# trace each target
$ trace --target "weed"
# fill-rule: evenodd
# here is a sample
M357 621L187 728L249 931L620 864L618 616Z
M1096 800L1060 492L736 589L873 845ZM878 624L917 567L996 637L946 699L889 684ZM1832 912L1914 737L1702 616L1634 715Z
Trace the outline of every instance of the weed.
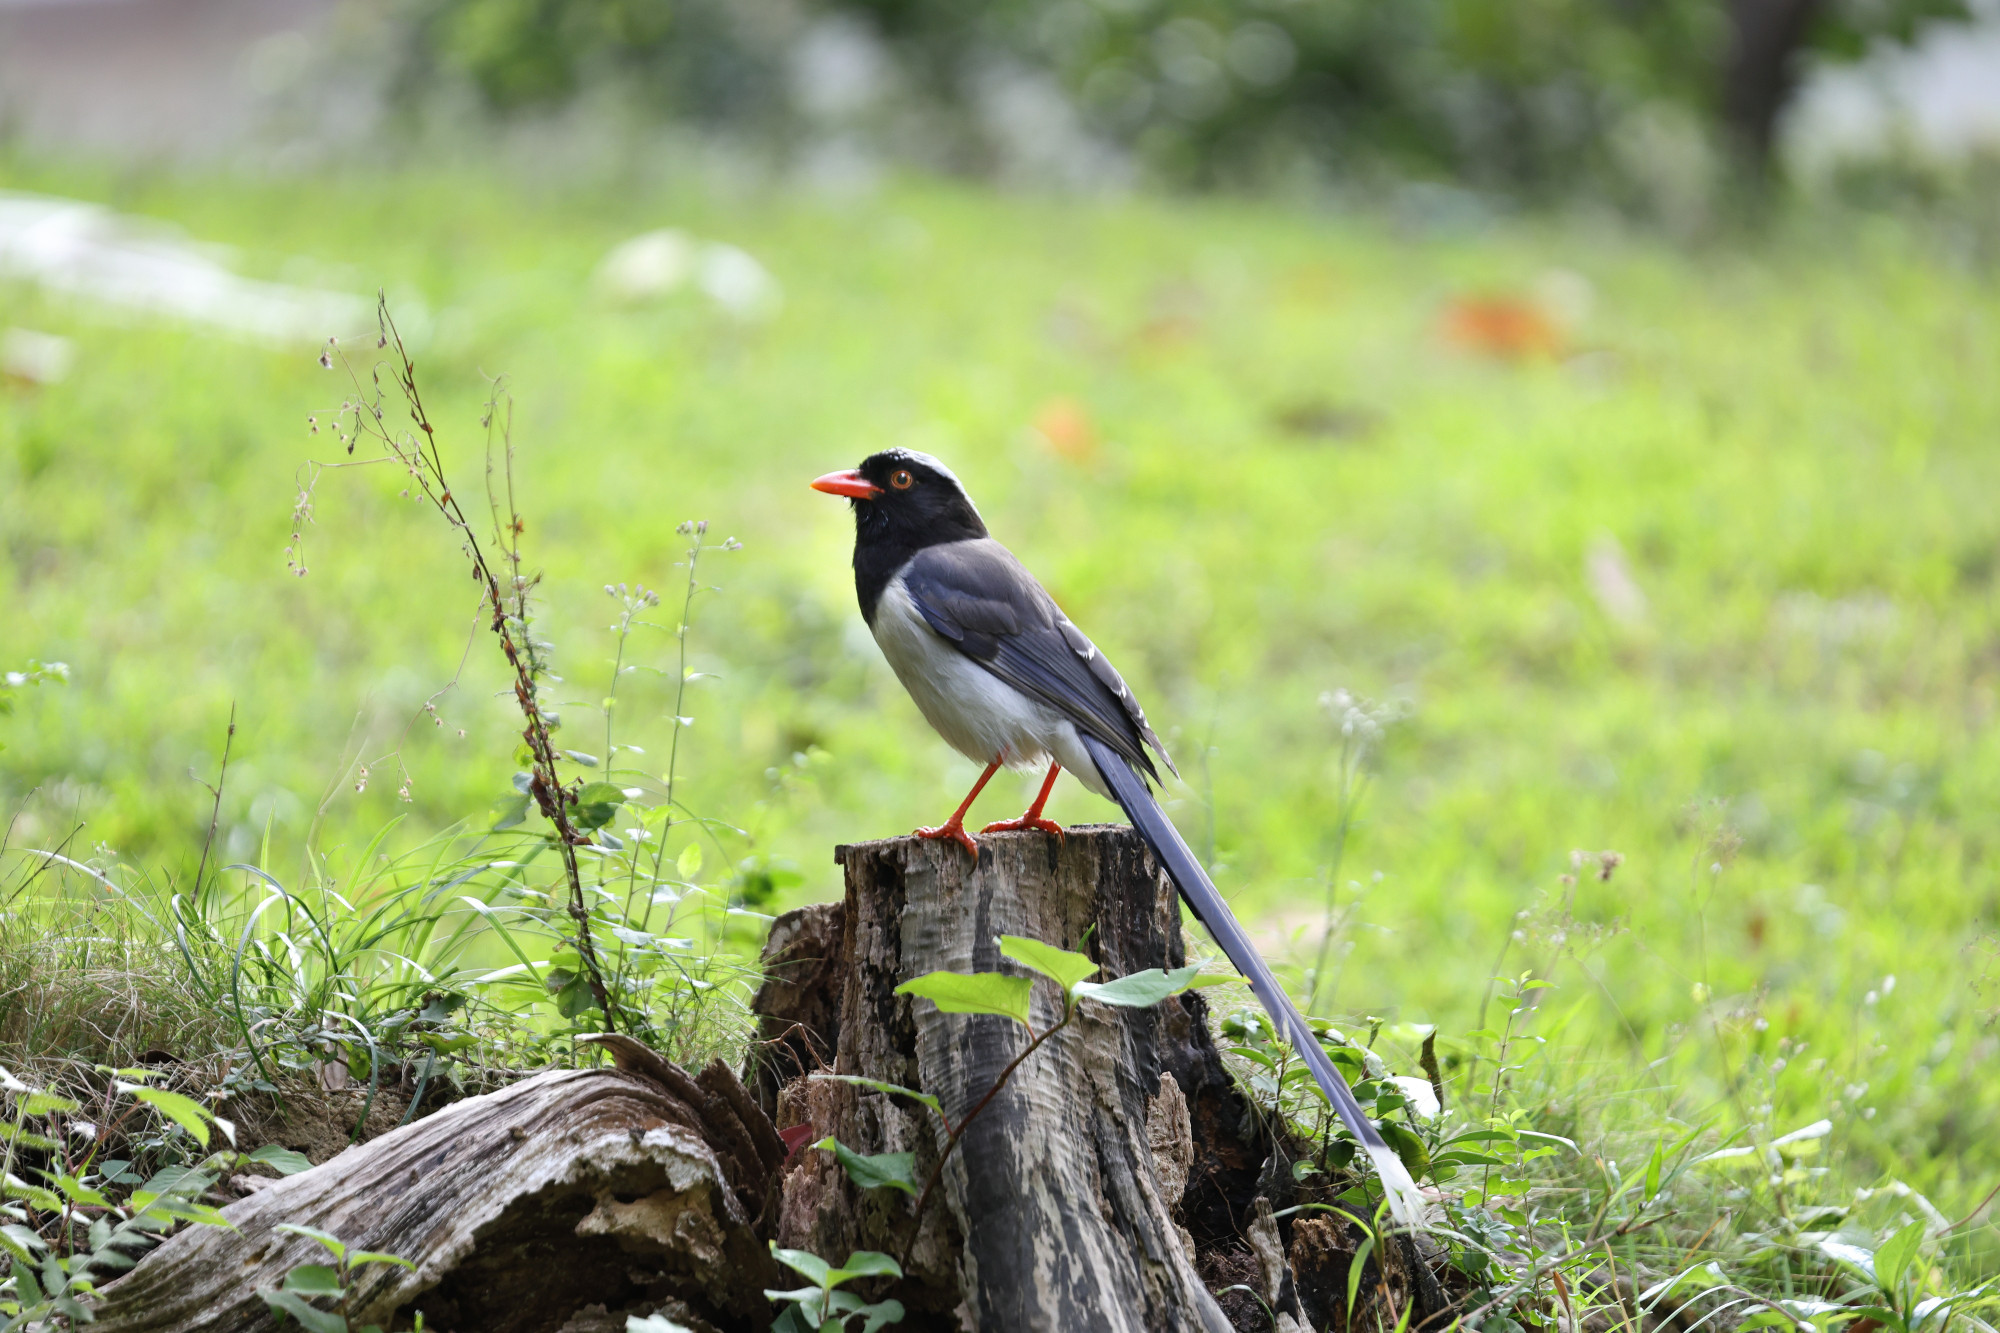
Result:
M308 1333L382 1333L377 1325L355 1326L350 1318L353 1272L360 1267L387 1265L413 1269L411 1261L391 1254L353 1249L334 1235L318 1228L281 1222L273 1230L311 1238L319 1243L333 1263L296 1265L285 1273L278 1287L260 1287L257 1294L284 1324L287 1318L295 1320ZM423 1321L421 1312L417 1313L414 1328L421 1333ZM313 1304L316 1299L331 1302L331 1310Z

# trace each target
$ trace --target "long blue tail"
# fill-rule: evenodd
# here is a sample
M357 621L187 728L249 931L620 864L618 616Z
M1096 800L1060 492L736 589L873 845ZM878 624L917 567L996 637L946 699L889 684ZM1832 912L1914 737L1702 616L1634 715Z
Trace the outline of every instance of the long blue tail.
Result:
M1276 1026L1309 1067L1319 1087L1362 1146L1383 1185L1394 1218L1402 1227L1420 1227L1422 1199L1406 1168L1362 1110L1339 1070L1332 1064L1306 1020L1279 983L1175 827L1156 802L1143 779L1110 747L1086 733L1081 737L1096 766L1126 814L1175 883L1181 895L1230 960L1247 979Z

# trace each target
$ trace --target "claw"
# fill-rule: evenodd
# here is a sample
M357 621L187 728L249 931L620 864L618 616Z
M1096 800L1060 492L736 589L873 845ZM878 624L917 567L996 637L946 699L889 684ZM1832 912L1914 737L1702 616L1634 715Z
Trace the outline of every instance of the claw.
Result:
M913 836L921 838L938 840L947 839L956 840L976 862L978 855L978 844L972 836L966 832L958 818L954 818L944 825L931 827L919 827L913 831Z
M1064 828L1054 821L1036 816L1025 815L1017 818L999 821L987 825L981 830L982 834L1004 832L1034 830L1052 834L1060 841L1064 841L1066 837Z

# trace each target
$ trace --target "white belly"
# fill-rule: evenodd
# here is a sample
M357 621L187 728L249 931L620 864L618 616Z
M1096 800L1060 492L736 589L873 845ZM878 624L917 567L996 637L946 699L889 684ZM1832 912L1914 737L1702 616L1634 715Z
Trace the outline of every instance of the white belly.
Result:
M1008 767L1023 770L1041 769L1053 758L1091 790L1109 798L1109 792L1084 749L1073 724L1057 710L1002 681L935 632L917 610L898 577L883 590L871 628L878 646L927 721L951 747L982 766L998 760Z

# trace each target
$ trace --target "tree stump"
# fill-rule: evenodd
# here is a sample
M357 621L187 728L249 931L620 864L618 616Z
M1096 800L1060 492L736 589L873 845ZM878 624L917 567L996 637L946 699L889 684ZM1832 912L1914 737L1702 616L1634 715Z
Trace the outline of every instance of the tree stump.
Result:
M1083 1004L1078 1020L1036 1053L968 1129L918 1230L911 1198L892 1190L855 1191L827 1153L796 1156L784 1181L778 1243L840 1260L853 1248L909 1254L904 1282L886 1288L910 1309L906 1330L1218 1332L1232 1327L1196 1272L1192 1226L1244 1236L1277 1143L1237 1095L1206 1028L1206 1002L1194 992L1142 1011ZM1178 896L1135 833L1124 826L1074 827L1062 841L1037 833L985 836L976 864L955 843L903 838L837 848L848 888L839 921L780 921L779 939L838 941L840 967L797 958L797 966L840 981L837 1032L812 1031L808 1042L833 1047L832 1070L920 1089L937 1097L954 1124L982 1099L1028 1040L1016 1024L989 1016L951 1015L893 992L900 983L932 970L1025 972L999 954L997 936L1014 933L1090 954L1108 977L1184 963ZM922 1180L947 1141L936 1116L902 1098L827 1080L791 1079L778 1092L779 1124L805 1123L863 1153L912 1151ZM1038 1031L1061 1017L1053 985L1039 982L1032 1007ZM789 1031L805 1020L766 1009L766 1032Z

